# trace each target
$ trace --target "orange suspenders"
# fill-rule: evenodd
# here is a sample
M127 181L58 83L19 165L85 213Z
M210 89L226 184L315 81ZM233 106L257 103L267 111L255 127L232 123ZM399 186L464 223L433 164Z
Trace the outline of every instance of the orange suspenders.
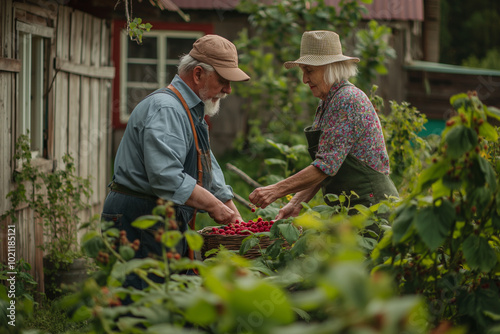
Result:
M195 145L197 153L197 169L198 167L197 176L197 184L202 186L203 169L201 159L201 151L199 147L197 134L195 129L193 120L189 109L185 100L180 93L174 86L170 84L167 88L174 92L181 102L189 118L194 138ZM197 210L195 210L193 214L193 218L188 223L189 227L193 230L195 229L195 222ZM192 261L194 258L194 252L189 248L189 257Z

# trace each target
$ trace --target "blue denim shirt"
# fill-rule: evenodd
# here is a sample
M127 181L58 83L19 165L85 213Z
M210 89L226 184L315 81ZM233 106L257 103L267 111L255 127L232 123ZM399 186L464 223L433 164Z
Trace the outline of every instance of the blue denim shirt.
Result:
M113 181L130 189L144 194L156 196L180 205L184 204L191 195L197 181L184 171L184 167L190 158L188 153L193 144L194 139L189 119L183 106L175 97L164 93L158 93L162 88L144 99L136 106L132 113L116 154ZM194 122L206 123L204 119L204 104L196 94L176 75L171 84L180 92L189 107ZM211 189L206 189L223 202L233 198L232 188L226 184L222 170L210 150L212 162L212 175L213 181Z

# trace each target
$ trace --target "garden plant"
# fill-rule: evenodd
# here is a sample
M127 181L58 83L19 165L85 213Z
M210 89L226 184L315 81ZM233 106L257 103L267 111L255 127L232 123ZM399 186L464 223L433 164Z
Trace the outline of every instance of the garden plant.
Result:
M165 230L158 238L165 246L164 258L132 259L134 243L130 244L116 229L104 229L103 237L97 232L90 232L83 241L83 247L90 256L96 257L101 268L77 293L66 298L61 304L75 321L88 321L88 332L114 332L135 333L140 327L143 332L155 333L169 330L184 333L355 333L367 331L378 333L425 333L437 328L453 328L454 333L493 333L499 320L498 273L500 253L498 234L500 226L498 183L498 130L489 123L487 116L500 119L500 111L484 106L473 93L452 96L451 103L457 113L447 124L436 152L430 155L410 192L399 200L389 199L369 208L357 205L351 208L349 199L357 194L328 195L335 206L308 206L299 217L275 221L268 232L249 232L239 252L225 250L223 246L210 252L215 255L202 262L177 257L169 251L182 236L170 227L170 203L160 203L151 216L142 217L134 225L144 228L159 221L164 221ZM125 275L133 272L147 280L152 274L165 279L160 283L151 281L148 289L141 291L121 288ZM252 260L242 257L264 235L275 241L266 249L262 249L262 256ZM202 242L194 231L189 231L185 236L193 249L200 250ZM194 267L200 275L182 275L184 270ZM269 219L263 209L255 213L264 221ZM121 305L128 295L133 303Z
M17 210L22 206L27 206L33 210L36 218L43 227L44 243L38 246L44 254L44 271L48 280L45 283L47 293L56 294L62 293L58 282L59 272L64 271L77 259L84 255L77 246L78 237L77 233L81 228L85 228L89 223L82 224L80 214L84 211L90 209L89 200L91 194L90 179L77 176L74 161L71 155L65 154L62 158L65 167L47 173L33 164L28 135L21 135L16 143L16 153L14 157L21 166L15 174L15 188L6 195L11 204L11 208L0 217L1 221L8 218L14 224L18 221Z
M356 193L327 195L336 206L307 205L299 217L275 221L269 231L249 231L239 252L227 250L222 246L209 252L211 256L202 262L182 258L171 250L184 236L193 250L201 249L203 238L193 230L183 235L175 229L171 203L160 203L150 216L141 217L134 225L142 229L161 221L165 226L156 237L165 246L162 258L132 259L137 241L130 243L118 230L103 223L102 231L89 231L82 240L83 251L96 260L99 269L77 290L60 301L58 306L67 312L69 319L79 323L82 333L158 333L162 332L189 333L359 333L367 331L377 333L423 333L449 330L455 333L496 333L500 311L498 300L498 273L500 254L498 235L500 224L498 184L499 162L498 129L489 123L490 118L500 119L500 110L483 105L473 93L453 96L450 101L457 114L448 121L437 148L428 152L421 171L413 184L407 178L408 190L398 201L390 198L372 207L350 206L350 200ZM126 274L136 273L151 285L142 291L122 287ZM274 241L270 246L261 250L262 256L253 260L244 257L246 251L256 245L263 235ZM266 209L255 211L255 221L270 221L275 211ZM195 269L199 275L184 275L187 269ZM403 127L402 131L413 131L419 128Z

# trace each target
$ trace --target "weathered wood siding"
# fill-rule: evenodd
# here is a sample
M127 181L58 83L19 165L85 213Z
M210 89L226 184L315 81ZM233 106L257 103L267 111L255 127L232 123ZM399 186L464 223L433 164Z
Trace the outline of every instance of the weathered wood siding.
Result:
M17 85L21 63L18 59L18 47L16 40L16 22L23 22L27 24L45 25L53 29L54 35L50 41L50 49L45 52L49 58L48 76L50 83L47 88L48 138L47 155L41 165L63 167L62 157L67 152L73 156L79 176L91 179L93 193L91 199L92 211L79 213L83 222L100 211L107 192L106 187L111 171L110 141L111 135L110 115L111 105L111 82L114 76L114 69L111 65L110 56L110 29L107 22L85 13L68 7L58 5L52 1L35 0L30 4L9 0L1 0L0 7L0 95L0 215L10 208L10 201L6 199L6 194L16 186L13 181L14 169L13 157L16 134L16 120L18 109ZM43 231L32 210L20 207L17 212L16 233L16 260L22 259L31 264L32 274L40 284L40 290L43 290L43 253L38 247L43 241ZM6 231L3 227L11 222L7 220L0 223L0 261L7 263Z

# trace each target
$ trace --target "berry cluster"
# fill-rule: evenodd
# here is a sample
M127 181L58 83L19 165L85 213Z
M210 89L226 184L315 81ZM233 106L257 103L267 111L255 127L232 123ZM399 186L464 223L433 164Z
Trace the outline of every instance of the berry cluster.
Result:
M207 234L214 235L249 235L252 233L265 232L269 232L274 222L273 220L269 221L265 221L260 216L257 221L250 220L247 222L235 220L237 221L235 223L231 223L225 226L217 227L213 227L211 232Z

